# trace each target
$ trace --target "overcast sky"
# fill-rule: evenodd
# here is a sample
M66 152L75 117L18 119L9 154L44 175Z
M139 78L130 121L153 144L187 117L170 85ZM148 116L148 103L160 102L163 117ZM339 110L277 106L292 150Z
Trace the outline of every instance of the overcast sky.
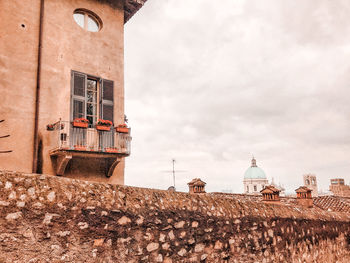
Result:
M327 190L330 178L341 177L349 184L350 170L350 0L341 0L148 0L147 4L125 25L125 108L132 131L132 155L127 158L125 181L127 185L166 189L173 183L171 173L163 172L172 168L171 158L176 158L176 169L184 171L176 175L177 190L188 191L187 183L193 178L199 177L207 183L207 192L229 190L239 193L243 192L243 176L250 163L252 155L256 156L258 166L264 170L269 180L273 177L291 193L302 184L302 175L306 173L316 173L320 189Z

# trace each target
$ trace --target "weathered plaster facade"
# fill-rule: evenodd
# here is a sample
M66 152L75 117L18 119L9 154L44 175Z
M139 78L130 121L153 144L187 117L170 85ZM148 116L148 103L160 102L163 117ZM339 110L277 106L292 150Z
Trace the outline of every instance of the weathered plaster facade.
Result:
M1 132L4 134L11 134L9 138L2 139L1 144L2 149L11 150L14 152L7 154L2 154L0 158L0 167L6 169L28 172L32 171L33 144L34 128L36 81L38 58L38 41L39 31L40 1L36 0L21 1L16 0L12 1L0 1L0 86L2 98L0 104L0 117L6 121L1 124Z
M70 177L124 184L124 155L118 154L109 154L109 159L103 158L97 152L92 155L82 153L77 157L69 153L65 163L57 161L58 157L49 154L59 139L46 129L47 124L54 123L61 119L68 122L72 121L71 91L72 87L72 79L71 72L76 71L95 76L99 79L106 79L114 82L114 93L113 124L124 124L124 24L142 5L145 1L128 0L125 4L123 0L30 0L26 1L16 0L5 0L0 2L0 81L0 87L2 96L0 117L6 121L1 124L0 130L11 137L2 140L1 148L13 151L0 157L0 168L28 172L37 171L49 174L56 174L57 166L65 164L64 175ZM101 30L97 32L90 32L80 27L73 19L73 12L77 9L85 9L97 15L102 21ZM119 161L109 178L105 176L114 159Z

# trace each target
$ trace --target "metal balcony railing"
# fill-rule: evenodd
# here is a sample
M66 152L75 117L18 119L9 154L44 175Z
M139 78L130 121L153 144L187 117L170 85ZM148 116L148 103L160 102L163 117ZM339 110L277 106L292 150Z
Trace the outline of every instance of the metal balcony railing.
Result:
M87 128L73 127L72 123L67 121L59 121L52 125L52 142L54 145L52 150L65 150L86 151L93 152L116 153L127 155L130 155L131 139L130 133L125 133L117 132L112 126L110 131L101 131L94 128Z

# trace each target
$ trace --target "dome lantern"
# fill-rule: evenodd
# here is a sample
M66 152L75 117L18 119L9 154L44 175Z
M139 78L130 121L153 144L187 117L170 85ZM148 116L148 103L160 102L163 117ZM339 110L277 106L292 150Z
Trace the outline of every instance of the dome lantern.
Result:
M256 160L253 156L251 163L252 163L251 166L252 167L257 167L256 162Z

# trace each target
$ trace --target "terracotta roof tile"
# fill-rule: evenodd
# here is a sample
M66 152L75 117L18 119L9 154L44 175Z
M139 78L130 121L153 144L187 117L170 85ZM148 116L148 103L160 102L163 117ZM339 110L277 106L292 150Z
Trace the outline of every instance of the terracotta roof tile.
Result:
M332 196L321 196L323 197L318 197L314 198L314 205L315 205L324 210L337 212L341 212L350 213L350 199L348 200L345 199L347 198L343 198Z

